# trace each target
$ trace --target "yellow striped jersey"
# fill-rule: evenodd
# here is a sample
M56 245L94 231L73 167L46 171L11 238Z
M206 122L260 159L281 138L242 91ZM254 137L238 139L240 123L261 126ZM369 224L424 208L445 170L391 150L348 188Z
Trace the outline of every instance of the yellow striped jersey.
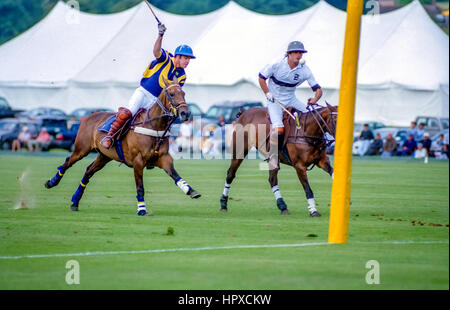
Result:
M163 77L169 82L173 81L176 76L178 79L178 83L182 86L184 85L186 78L185 72L183 68L175 68L174 60L174 56L167 51L161 48L161 55L156 59L152 61L143 74L143 77L139 84L157 98L165 87Z

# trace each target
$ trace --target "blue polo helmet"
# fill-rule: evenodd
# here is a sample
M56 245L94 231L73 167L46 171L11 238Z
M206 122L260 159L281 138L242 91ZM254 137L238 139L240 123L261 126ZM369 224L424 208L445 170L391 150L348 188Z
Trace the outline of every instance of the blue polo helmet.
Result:
M194 59L196 58L194 55L191 47L187 45L179 45L175 50L175 56L178 55L188 56Z

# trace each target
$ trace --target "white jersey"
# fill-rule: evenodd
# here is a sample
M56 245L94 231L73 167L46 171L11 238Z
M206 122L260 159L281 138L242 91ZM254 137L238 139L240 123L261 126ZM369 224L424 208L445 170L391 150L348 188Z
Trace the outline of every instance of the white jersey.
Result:
M309 85L315 92L320 87L309 68L306 64L300 65L292 69L289 67L287 56L284 59L274 64L265 66L260 72L258 76L264 79L269 79L268 86L269 90L278 101L284 105L291 101L295 95L295 88L307 80Z

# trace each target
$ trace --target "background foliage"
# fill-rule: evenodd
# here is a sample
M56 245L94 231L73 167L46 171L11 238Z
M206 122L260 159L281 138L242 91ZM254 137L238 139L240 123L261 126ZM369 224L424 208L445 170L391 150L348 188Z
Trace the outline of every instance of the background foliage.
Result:
M25 31L44 17L59 0L0 0L0 44L5 42ZM317 0L235 0L235 2L248 9L257 12L265 14L286 14L304 10L319 1ZM177 14L189 15L206 13L217 9L225 5L230 0L150 0L151 3L160 9ZM119 0L115 1L95 0L78 0L81 10L85 12L103 14L122 11L136 5L143 0ZM347 0L327 0L327 2L343 10L346 8ZM398 4L405 5L413 0L398 0ZM420 0L425 4L430 4L432 0ZM67 2L71 0L63 0Z

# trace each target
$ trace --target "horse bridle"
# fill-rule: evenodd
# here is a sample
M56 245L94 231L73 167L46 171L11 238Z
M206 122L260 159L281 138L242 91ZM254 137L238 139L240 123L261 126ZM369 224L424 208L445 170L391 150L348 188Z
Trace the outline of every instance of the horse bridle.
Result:
M150 109L147 111L146 116L144 121L135 123L132 125L139 125L147 123L150 123L155 120L161 118L165 117L169 117L169 122L166 131L170 128L172 124L178 116L178 112L177 112L179 108L187 105L185 101L178 104L175 104L174 100L168 92L167 89L174 86L180 86L177 82L176 84L171 84L165 87L164 90L165 96L169 104L169 109L167 109L163 103L156 97L156 102L160 107L162 109L163 113L154 117L149 118Z
M323 134L324 138L327 147L332 144L335 140L333 139L328 139L326 134L327 132L331 134L335 137L336 131L336 122L332 122L332 128L331 130L327 123L322 116L317 110L312 108L312 107L316 106L323 107L317 104L307 105L307 110L311 112L311 114L321 130ZM337 112L334 112L330 111L330 117L333 117L333 115L337 115ZM326 108L329 109L328 105ZM322 125L323 123L324 127ZM324 129L325 126L325 131Z

